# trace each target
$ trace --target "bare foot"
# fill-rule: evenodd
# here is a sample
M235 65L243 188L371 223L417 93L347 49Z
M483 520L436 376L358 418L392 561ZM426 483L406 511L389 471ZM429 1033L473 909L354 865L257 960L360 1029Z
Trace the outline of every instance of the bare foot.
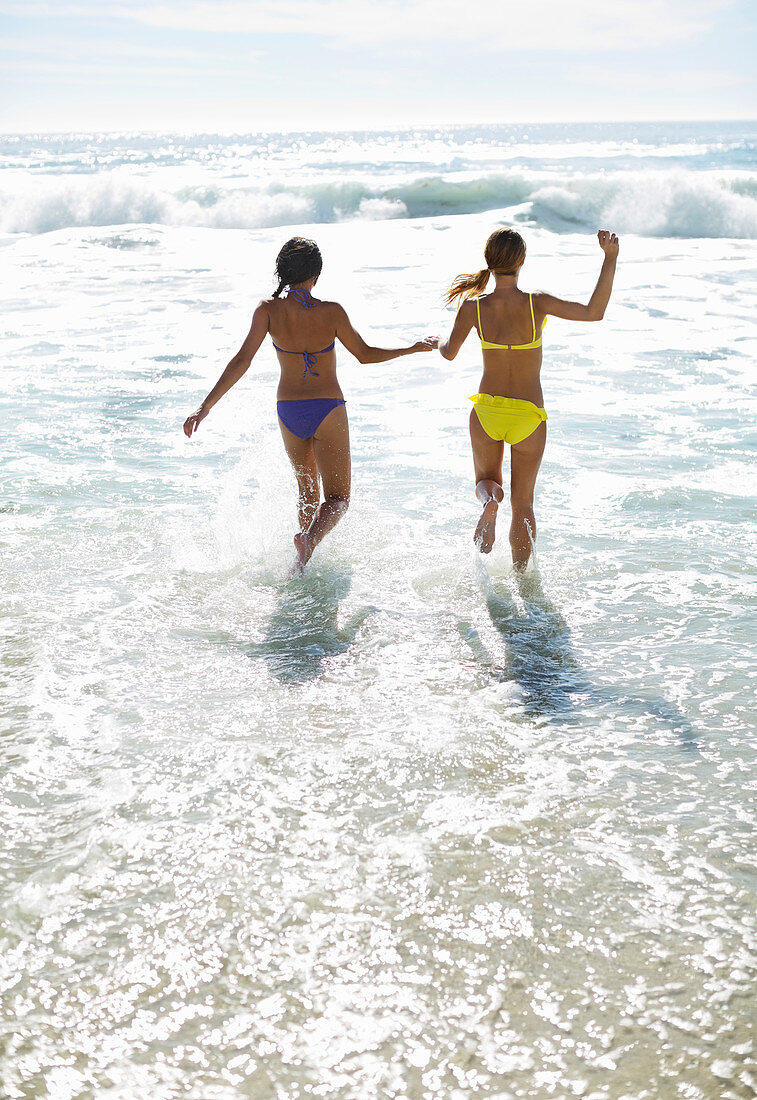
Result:
M495 540L495 530L498 507L498 502L493 500L485 504L474 535L474 542L481 553L490 553Z
M292 571L292 576L299 575L304 572L304 568L312 555L313 551L313 546L306 533L300 532L294 536L294 542L297 553L297 558Z

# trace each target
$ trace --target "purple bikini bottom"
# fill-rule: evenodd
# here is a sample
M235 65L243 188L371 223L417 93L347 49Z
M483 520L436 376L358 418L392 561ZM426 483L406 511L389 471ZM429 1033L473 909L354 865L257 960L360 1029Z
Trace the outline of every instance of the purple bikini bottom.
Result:
M290 432L302 439L307 439L313 436L324 419L333 409L346 403L343 398L335 399L315 399L310 399L277 401L277 411L279 419Z

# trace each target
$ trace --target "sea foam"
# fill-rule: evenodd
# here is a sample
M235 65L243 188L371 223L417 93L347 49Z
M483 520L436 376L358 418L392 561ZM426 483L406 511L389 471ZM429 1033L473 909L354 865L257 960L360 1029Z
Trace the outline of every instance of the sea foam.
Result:
M61 228L137 224L251 229L307 223L328 223L351 219L378 220L401 217L416 218L520 207L516 217L558 232L606 224L623 233L667 237L757 238L757 199L751 176L676 170L600 173L580 175L521 171L416 175L402 180L338 179L307 180L307 174L240 183L238 178L214 179L211 185L173 186L164 174L133 176L126 167L93 175L40 176L25 172L9 173L0 190L0 232L39 234Z

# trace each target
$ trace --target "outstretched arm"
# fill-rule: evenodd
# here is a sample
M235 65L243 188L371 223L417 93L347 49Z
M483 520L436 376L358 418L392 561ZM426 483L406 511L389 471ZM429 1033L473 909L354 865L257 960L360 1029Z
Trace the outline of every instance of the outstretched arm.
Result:
M534 304L538 312L570 320L583 321L598 321L602 319L611 295L619 248L619 241L615 234L601 229L598 233L599 244L604 253L604 259L596 286L587 305L561 299L547 293L540 293L533 296Z
M208 414L211 408L235 385L248 369L254 356L260 348L269 326L269 316L267 307L262 301L254 311L250 330L239 350L229 362L215 385L195 412L186 419L183 426L184 433L189 439L196 432L201 422Z
M435 346L434 338L427 338L405 347L390 349L379 348L368 345L354 328L342 306L336 306L336 336L349 352L362 364L382 363L403 356L418 352L431 351Z
M447 339L439 342L438 349L443 358L450 361L455 358L474 324L474 309L472 301L465 301L458 311L452 330Z

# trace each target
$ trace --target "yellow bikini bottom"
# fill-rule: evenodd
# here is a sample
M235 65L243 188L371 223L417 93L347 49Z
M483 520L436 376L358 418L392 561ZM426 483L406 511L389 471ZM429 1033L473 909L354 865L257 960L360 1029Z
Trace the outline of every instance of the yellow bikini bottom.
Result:
M479 393L470 398L473 402L478 420L485 431L492 439L506 442L511 445L516 444L530 436L542 422L548 419L546 411L529 401Z

